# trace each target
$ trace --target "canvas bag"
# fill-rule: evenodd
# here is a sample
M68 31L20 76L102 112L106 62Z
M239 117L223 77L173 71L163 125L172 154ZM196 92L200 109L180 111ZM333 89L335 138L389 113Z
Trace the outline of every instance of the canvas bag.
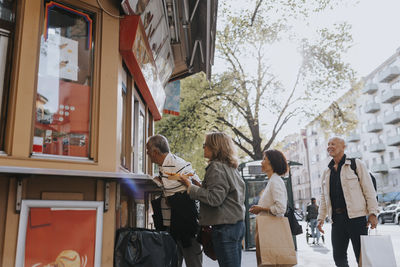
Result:
M389 235L360 235L361 240L360 267L397 267L392 243Z
M295 248L289 224L287 217L279 217L268 214L259 214L256 218L256 249L257 263L258 267L277 266L291 267L297 264L297 260Z

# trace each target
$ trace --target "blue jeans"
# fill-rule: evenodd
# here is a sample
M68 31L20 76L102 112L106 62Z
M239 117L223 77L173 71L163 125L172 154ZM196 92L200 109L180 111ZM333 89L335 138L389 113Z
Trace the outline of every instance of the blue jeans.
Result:
M317 219L310 219L310 224L312 237L315 238L313 239L317 238L317 243L319 242L320 234L320 233L317 227L318 222Z
M228 224L214 225L212 228L212 240L217 259L220 267L241 267L242 242L244 235L244 231L245 227L243 221L240 221L234 224Z

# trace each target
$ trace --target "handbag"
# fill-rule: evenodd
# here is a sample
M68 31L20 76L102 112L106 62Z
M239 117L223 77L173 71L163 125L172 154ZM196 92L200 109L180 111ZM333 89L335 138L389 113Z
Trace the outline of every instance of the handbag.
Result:
M397 267L392 243L389 235L361 235L360 238L361 244L360 267L383 267L381 266L390 267Z
M298 235L303 233L302 226L300 225L295 217L293 208L288 205L285 215L285 217L287 217L288 218L291 231L292 235Z
M281 217L265 214L259 214L256 218L256 247L257 267L275 266L283 266L290 267L297 264L297 257L287 217Z
M209 257L211 259L215 261L217 258L215 253L214 248L212 241L212 227L210 226L201 226L200 229L199 233L197 236L197 241L202 245L205 255Z

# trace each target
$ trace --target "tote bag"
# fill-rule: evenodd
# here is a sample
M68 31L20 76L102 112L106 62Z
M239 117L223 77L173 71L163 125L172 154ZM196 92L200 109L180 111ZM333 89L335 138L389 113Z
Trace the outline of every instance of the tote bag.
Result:
M382 235L361 235L361 244L360 267L397 267L396 263L393 247L390 236Z
M267 214L259 214L256 218L256 249L257 263L258 267L275 266L291 267L297 264L297 260L296 253L288 220L286 217L279 217Z

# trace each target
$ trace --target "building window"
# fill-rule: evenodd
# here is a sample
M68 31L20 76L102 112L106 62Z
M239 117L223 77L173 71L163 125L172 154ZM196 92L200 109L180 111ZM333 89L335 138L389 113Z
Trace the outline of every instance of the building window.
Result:
M45 7L43 22L45 26L41 38L36 100L36 110L32 154L40 154L89 158L90 152L91 99L93 92L93 58L94 52L93 31L95 24L95 14L71 6L52 1L44 1Z
M396 112L400 111L400 103L396 104L394 107L394 111Z
M385 155L381 155L380 157L381 161L381 164L384 164L385 163L384 156Z
M390 160L394 160L394 152L390 152L389 154L390 158Z
M132 157L133 159L132 140L131 135L133 131L132 128L134 125L132 122L132 116L134 111L132 107L132 77L127 73L130 73L123 68L122 73L122 78L120 90L121 90L121 111L120 109L121 116L121 124L120 137L121 151L120 156L121 166L127 170L132 171Z
M17 1L9 0L0 1L0 151L4 149L4 140L6 124L7 114L7 108L9 92L10 82L10 78L12 63L11 64L12 58L13 42L15 23L15 6Z

